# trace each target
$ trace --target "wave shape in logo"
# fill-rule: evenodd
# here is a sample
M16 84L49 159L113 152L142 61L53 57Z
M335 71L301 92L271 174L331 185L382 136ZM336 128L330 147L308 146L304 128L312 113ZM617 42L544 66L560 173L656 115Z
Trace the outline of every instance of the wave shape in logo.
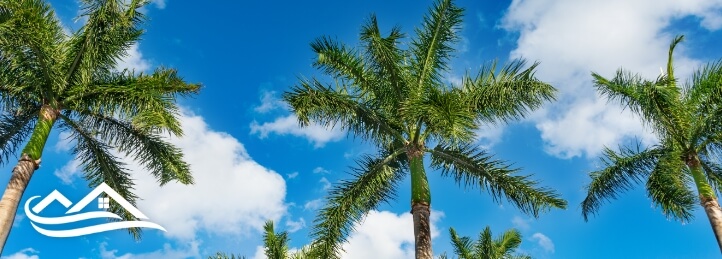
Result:
M147 221L126 221L112 222L72 229L62 230L47 230L35 224L59 225L78 222L91 219L107 218L108 219L121 219L121 217L113 213L105 211L97 211L87 212L64 216L54 217L43 217L36 214L41 211L53 201L57 201L67 208L72 204L68 199L55 190L53 192L30 209L30 202L42 196L33 196L26 201L24 208L26 215L31 222L32 227L41 234L52 237L74 237L115 230L129 228L151 228L166 231L163 227L155 223ZM81 210L102 193L105 193L134 216L140 219L147 219L146 216L111 188L104 183L102 183L67 211L66 214L77 212Z

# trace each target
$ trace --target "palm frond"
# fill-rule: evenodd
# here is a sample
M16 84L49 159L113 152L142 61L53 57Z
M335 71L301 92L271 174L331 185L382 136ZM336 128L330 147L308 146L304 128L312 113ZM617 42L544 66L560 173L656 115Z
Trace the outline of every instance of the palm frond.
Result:
M471 78L467 75L463 81L463 91L469 106L481 121L494 123L499 121L506 122L524 117L528 112L540 108L545 102L555 100L556 89L550 85L539 80L535 76L535 70L539 63L535 63L525 69L526 60L520 59L505 64L500 70L496 71L496 62L491 63L483 66L476 78Z
M448 69L448 62L454 49L453 45L458 39L457 33L459 30L462 22L463 10L453 4L452 0L437 0L433 4L428 13L424 18L421 28L417 28L416 32L417 36L411 44L412 62L412 71L414 80L415 90L421 92L427 90L432 85L437 85L440 81L443 72Z
M354 224L360 221L367 212L375 208L382 202L388 202L394 198L396 186L404 176L405 166L398 162L398 158L403 154L403 150L391 152L385 152L377 157L365 156L358 163L358 167L352 170L354 179L343 181L331 189L327 198L327 205L321 209L317 217L314 221L315 225L311 234L315 239L314 244L318 258L338 258L341 245L346 239L347 235L353 230Z
M404 117L420 118L426 128L423 131L420 138L426 142L428 136L440 142L455 144L456 143L469 143L474 139L475 135L474 131L477 127L476 115L474 111L467 109L467 105L461 100L464 98L464 93L458 89L446 90L432 89L426 92L426 97L421 100L411 100L415 103L410 104L407 108L401 111Z
M27 57L18 57L0 50L0 108L5 111L14 111L19 109L23 109L23 106L35 106L42 103L42 97L43 95L39 86L44 84L44 79L35 75L33 71L36 70L35 65L30 60L26 60Z
M313 259L320 258L315 254L317 253L316 248L313 244L313 242L309 245L303 246L301 249L296 251L292 253L291 254L289 259Z
M63 81L56 68L62 59L60 44L65 37L56 16L47 2L40 0L30 0L28 1L7 1L3 3L3 8L13 14L3 24L0 28L0 56L13 61L17 72L21 73L25 80L32 81L33 85L24 85L28 92L40 95L49 100L53 99L53 87L61 85Z
M354 98L346 93L335 91L330 88L325 86L316 80L311 81L302 81L300 86L296 86L289 92L284 93L283 98L292 108L302 126L307 126L313 121L332 128L336 123L340 124L341 128L347 130L355 135L379 143L385 143L389 141L388 138L393 136L399 139L404 139L399 130L397 125L393 124L394 119L386 116L373 109L366 103Z
M362 95L370 94L372 95L377 94L378 88L375 84L377 81L374 74L367 66L363 58L354 50L328 37L320 37L310 44L317 57L313 64L315 68L319 69L326 74L336 78L348 81L348 85L359 88L350 90L350 92Z
M156 134L135 126L134 123L96 113L79 113L77 117L77 123L83 125L88 129L93 129L97 131L96 137L113 147L119 152L133 159L146 168L151 174L157 178L161 186L171 181L177 181L184 184L193 184L193 178L190 171L190 167L183 159L183 155L180 149L167 142Z
M498 202L504 197L522 211L538 218L539 212L554 208L566 208L567 202L551 189L536 186L539 182L529 179L529 176L512 175L520 170L513 169L503 161L495 160L484 151L470 145L466 145L454 147L440 145L432 149L427 150L431 155L433 168L441 169L442 175L452 177L458 183L465 186L486 189L491 195L494 200Z
M134 126L156 133L167 130L176 135L183 135L178 120L179 110L176 104L176 98L196 93L200 89L199 85L185 83L175 70L159 68L152 75L142 74L136 75L130 72L110 73L99 80L88 86L75 86L67 91L68 97L63 101L67 109L103 114L107 116L118 116L133 119Z
M28 109L18 111L14 113L11 111L0 116L0 165L3 165L8 162L10 158L26 140L32 131L40 111L40 106Z
M645 80L638 75L619 69L614 79L609 80L595 73L592 73L597 91L611 101L617 101L629 108L634 113L641 117L644 123L650 126L659 134L666 136L671 136L680 144L686 143L688 135L685 130L689 125L690 110L684 108L684 104L681 95L681 88L676 86L676 79L673 74L672 55L675 47L683 38L677 36L670 44L667 74L659 76L655 81Z
M473 244L472 240L468 237L459 237L454 229L450 227L449 231L451 239L452 246L454 247L454 251L457 256L461 259L470 259L474 258L473 249Z
M682 173L687 170L685 163L680 158L682 152L667 152L659 158L647 181L646 185L649 197L662 209L663 214L669 218L673 218L682 222L689 222L693 217L692 213L698 200L695 194L688 188L691 182L689 174Z
M97 132L61 114L62 124L71 134L71 138L77 143L72 149L72 153L80 162L84 177L88 181L91 188L99 185L105 183L119 194L130 203L135 206L138 196L132 193L134 183L123 162L111 152L112 148L111 146L98 140L96 136ZM117 203L111 203L108 210L120 216L122 220L130 221L139 220ZM138 228L130 228L129 231L135 239L139 239L141 230Z
M285 259L288 254L288 242L289 240L287 232L276 233L274 229L274 225L272 221L267 221L264 226L264 232L263 236L265 248L265 254L268 259Z
M691 122L692 125L689 130L691 131L689 142L694 144L699 150L712 150L716 147L722 144L722 105L714 108L710 111L707 111L703 114L698 114L694 117L700 118Z
M86 85L95 80L95 76L109 73L115 67L118 60L127 55L127 50L139 39L143 32L140 26L144 19L144 15L138 10L150 1L142 0L121 1L113 0L82 0L82 12L80 17L86 17L87 21L80 30L71 37L64 69L68 85Z
M666 76L671 80L667 81L671 84L668 86L676 88L675 83L676 83L676 79L674 76L673 56L674 50L678 44L684 40L684 36L682 35L677 35L672 41L669 48L668 53L667 71L667 75Z
M519 247L522 241L522 237L519 231L515 229L509 229L500 236L494 240L494 246L495 246L499 256L511 254L513 251Z
M483 231L479 234L479 238L474 244L474 248L475 254L477 258L497 258L498 256L494 244L491 231L489 226L486 226Z
M590 214L595 214L605 200L616 199L618 195L622 192L633 188L633 184L641 184L643 178L649 175L654 168L658 160L667 151L657 148L642 150L639 145L635 149L629 148L622 148L619 153L607 148L604 151L601 159L604 169L590 173L592 179L591 183L587 186L587 196L582 203L582 213L586 221Z
M368 64L373 71L376 79L373 86L375 96L383 98L376 98L377 101L382 101L384 106L390 107L390 109L398 109L401 103L406 97L408 90L403 75L404 71L402 65L404 57L403 51L398 48L400 41L404 36L399 27L393 27L388 36L384 38L381 34L376 17L377 16L373 15L369 18L369 22L362 27L360 38L365 48L365 54Z
M722 60L718 60L713 62L708 63L695 71L692 75L690 80L685 86L685 101L688 107L694 107L698 109L694 112L697 114L706 114L719 107L722 102Z
M0 5L0 24L1 24L9 20L12 16L12 12L4 5Z

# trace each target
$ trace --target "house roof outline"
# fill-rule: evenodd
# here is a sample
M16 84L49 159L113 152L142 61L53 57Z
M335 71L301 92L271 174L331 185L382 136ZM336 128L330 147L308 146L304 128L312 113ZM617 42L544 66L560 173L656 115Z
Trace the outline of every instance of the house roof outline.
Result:
M73 204L70 200L63 195L63 194L56 190L52 192L43 199L32 208L32 211L37 214L39 213L52 203L53 201L57 201L61 203L65 208L67 208Z
M142 219L148 219L148 217L130 203L114 190L105 183L103 182L84 197L66 212L66 214L74 213L78 212L84 208L89 204L94 201L97 197L103 193L107 194L111 198L130 213L137 218Z

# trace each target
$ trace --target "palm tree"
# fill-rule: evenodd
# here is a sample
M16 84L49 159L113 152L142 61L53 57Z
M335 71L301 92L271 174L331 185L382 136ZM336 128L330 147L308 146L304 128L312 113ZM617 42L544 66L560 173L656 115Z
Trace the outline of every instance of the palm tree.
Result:
M302 249L295 252L290 252L288 246L290 240L286 231L276 233L274 227L273 221L267 221L264 226L264 231L263 235L265 255L268 259L305 259L316 258L311 255L312 250L310 246L303 247ZM208 258L211 259L244 259L245 257L231 254L230 256L224 253L219 252L215 255Z
M668 55L667 72L654 80L646 80L637 75L620 69L612 81L592 72L597 91L611 100L618 101L642 118L643 122L651 127L659 140L658 144L642 149L639 144L635 147L624 147L618 152L608 149L604 151L602 161L606 168L590 173L592 180L587 187L588 193L581 205L583 215L586 221L589 215L597 213L604 200L616 199L619 194L646 180L646 188L649 196L655 204L661 208L665 216L684 222L691 221L695 203L699 202L705 210L720 248L722 251L722 213L715 192L719 192L722 181L722 168L718 163L722 149L722 66L722 61L711 63L696 71L688 82L680 87L674 75L673 60L674 47L683 40L683 36L676 36L670 45ZM692 187L692 182L697 190L696 196Z
M86 22L83 27L71 35L65 35L59 21L48 3L38 0L9 0L0 3L0 8L9 14L0 26L0 104L3 112L0 118L0 161L7 162L26 141L0 203L0 253L10 231L20 200L33 174L39 167L44 147L52 128L57 127L69 133L73 144L72 152L81 163L85 178L91 187L104 182L134 204L137 196L132 193L133 181L119 156L128 156L143 165L162 185L174 180L188 185L193 182L188 164L183 161L181 151L164 140L161 134L182 135L178 119L179 109L175 103L177 97L197 93L199 85L185 83L174 70L161 68L150 74L114 70L117 60L125 55L128 48L137 41L143 32L139 27L143 20L143 14L138 11L148 1L88 0L81 1ZM109 208L126 220L135 220L133 216L113 202ZM135 238L139 237L139 230L132 229Z
M455 253L459 259L532 259L527 255L518 255L514 254L514 250L518 248L522 240L522 236L517 230L513 229L508 230L494 240L490 228L487 226L480 234L478 240L474 242L468 237L459 237L453 228L449 229L452 244L454 247ZM441 258L447 258L443 254Z
M297 116L300 124L305 127L312 121L329 126L338 126L379 147L378 155L364 156L353 170L355 179L341 182L330 191L326 205L317 217L312 231L320 258L338 257L341 244L357 222L370 210L393 198L396 187L409 174L411 179L411 211L413 215L416 253L417 258L432 258L430 227L431 192L428 184L424 155L431 154L431 168L463 185L487 190L496 201L505 198L523 211L537 216L540 212L552 207L565 208L566 202L550 189L534 187L538 183L527 176L515 175L519 171L474 145L475 132L482 123L507 122L524 116L528 111L538 108L546 101L553 99L555 88L534 78L535 64L525 69L523 60L513 61L497 71L495 63L483 66L476 77L465 76L461 86L447 86L442 77L447 70L462 19L462 9L454 5L451 0L437 0L406 50L400 48L404 43L404 34L395 26L386 37L382 36L374 15L361 29L360 37L363 47L357 50L323 36L310 45L317 55L314 65L335 79L335 86L326 85L315 79L304 79L283 96Z

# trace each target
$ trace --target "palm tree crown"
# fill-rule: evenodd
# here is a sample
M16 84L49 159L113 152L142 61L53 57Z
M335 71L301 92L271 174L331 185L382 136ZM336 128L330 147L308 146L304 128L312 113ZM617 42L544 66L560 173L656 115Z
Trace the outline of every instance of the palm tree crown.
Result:
M475 146L475 132L482 122L489 123L506 122L522 117L528 112L553 99L555 88L536 79L534 75L535 64L526 68L523 60L514 61L497 70L496 63L486 65L474 76L466 75L461 85L449 86L443 78L457 41L463 10L453 4L451 0L439 0L430 9L407 48L403 48L405 36L399 27L393 27L387 35L382 35L375 16L371 16L360 32L361 48L352 48L327 37L322 37L310 44L317 56L314 66L335 79L335 84L329 85L314 79L301 79L300 83L284 94L284 99L292 108L302 126L309 125L313 121L328 126L338 126L378 147L378 154L361 157L353 171L354 179L341 182L330 191L326 207L321 210L312 233L316 240L315 244L322 258L337 257L340 245L356 223L370 210L394 197L394 191L401 180L410 175L417 250L417 258L430 258L429 209L431 198L424 162L424 154L431 154L431 168L463 185L487 190L495 200L505 198L523 211L537 216L539 212L554 207L564 208L567 203L550 189L534 187L538 183L525 176L515 175L519 171Z
M488 226L479 234L479 239L475 241L468 237L459 237L454 229L450 227L449 231L451 238L451 242L454 248L455 252L459 259L530 259L531 257L527 255L514 254L514 250L518 248L522 241L522 235L515 229L511 229L506 231L501 235L494 239ZM444 254L441 259L447 258Z
M721 249L722 249L722 213L717 202L716 193L720 191L722 180L722 168L718 163L722 149L722 61L713 62L696 71L688 82L682 85L674 75L673 52L677 44L683 40L683 36L678 36L670 43L666 73L661 75L655 80L646 80L637 75L620 69L611 81L595 73L592 74L598 91L610 100L619 101L642 119L645 124L651 127L659 140L658 144L644 148L639 145L632 147L624 147L618 152L608 149L604 151L602 161L606 168L590 173L592 180L588 187L588 195L582 203L582 211L585 219L597 212L604 201L614 199L622 192L646 181L648 195L667 217L685 222L690 220L696 203L701 203L709 218ZM693 190L693 184L697 190L697 195Z
M12 222L20 197L35 170L39 165L42 152L51 129L57 127L69 133L73 145L72 152L81 163L84 176L92 187L104 182L134 204L137 196L132 193L133 181L120 157L128 156L143 166L156 177L161 185L174 180L188 185L193 182L188 164L183 161L181 151L163 139L162 134L182 135L176 98L197 93L199 85L185 83L173 69L160 68L149 74L115 70L117 61L126 55L126 50L139 39L143 32L140 26L144 18L139 9L149 1L82 0L82 17L88 18L82 28L67 36L50 5L41 0L10 0L0 3L0 107L3 111L0 120L0 161L7 162L27 140L0 206L0 211L9 212L0 216L1 228ZM135 218L113 202L109 208L127 221Z

